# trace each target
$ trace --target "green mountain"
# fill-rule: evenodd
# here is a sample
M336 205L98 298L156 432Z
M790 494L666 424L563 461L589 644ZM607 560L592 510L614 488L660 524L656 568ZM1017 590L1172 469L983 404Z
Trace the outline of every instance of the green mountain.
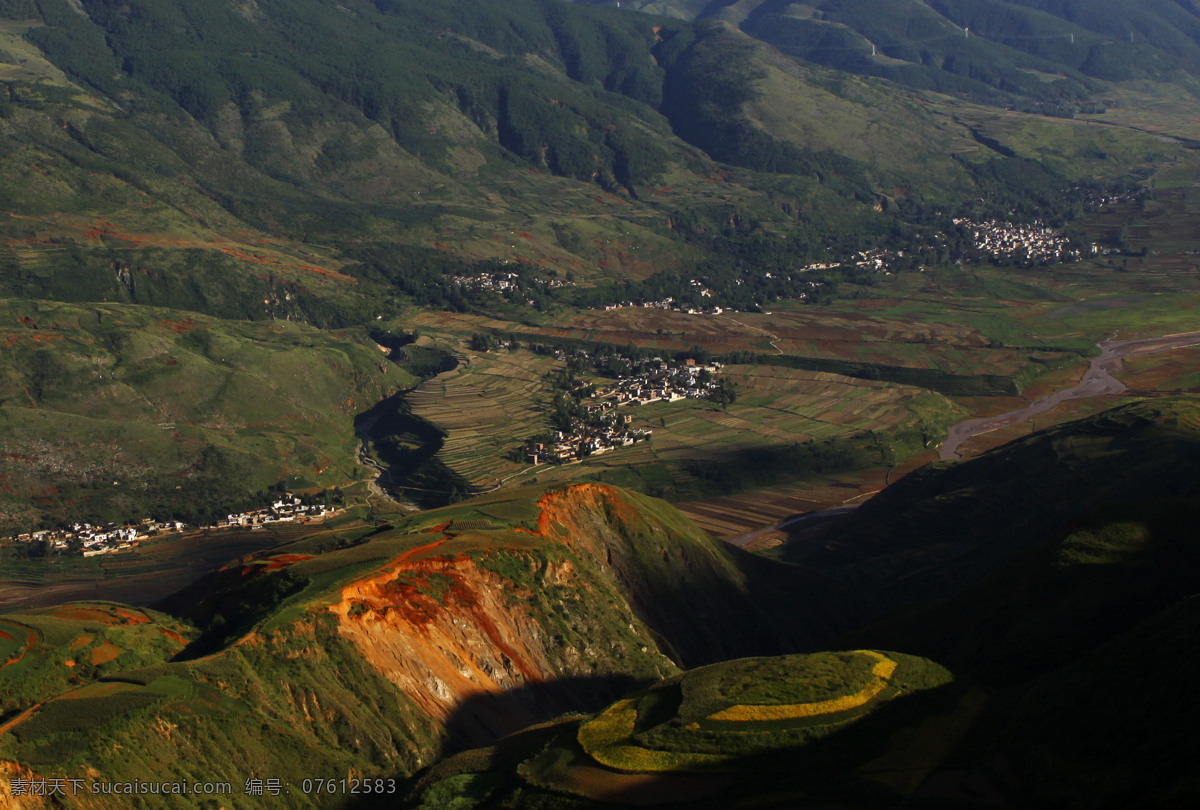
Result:
M345 333L362 345L371 331L400 333L414 308L477 312L545 325L583 306L693 294L698 279L741 308L754 310L779 296L829 301L843 272L799 277L797 267L882 246L907 252L907 265L949 260L936 238L953 212L1068 221L1083 210L1083 191L1180 158L1187 150L1120 126L1081 128L1035 116L1014 116L806 61L798 62L727 23L653 17L548 0L506 3L302 2L3 0L0 17L0 296L13 301L0 328L19 343L27 313L49 301L163 308L111 318L105 343L83 328L5 357L4 401L12 434L0 496L14 525L197 509L219 514L275 485L315 488L355 485L357 440L350 419L444 365L417 342L399 367L369 373L368 351L337 365L354 379L304 368L257 380L183 362L149 373L144 354L122 355L114 344L142 345L136 331L157 320L187 323L198 313L224 320L218 332L248 334L233 321L289 321L343 333L308 333L307 345L342 353ZM24 406L46 413L64 439L43 451L71 454L62 480L41 486L36 424ZM133 474L110 475L115 459L85 459L121 435ZM194 467L203 484L180 506L164 481ZM305 423L294 441L264 426L274 405ZM512 287L501 296L461 281L513 273ZM191 419L204 428L171 445L164 425ZM263 354L237 368L253 376L270 366ZM121 390L96 386L111 361ZM313 384L283 392L291 373ZM176 391L210 404L173 403ZM83 384L79 369L90 364L97 376ZM77 390L55 394L52 376Z
M1090 107L1105 82L1144 79L1174 81L1200 73L1200 13L1190 4L1167 0L1097 4L1056 0L814 0L751 0L747 2L694 3L687 0L630 0L621 7L686 19L709 19L727 21L794 58L860 74L884 77L911 87L970 96L991 102L1017 99L1045 105L1042 110L1059 112Z
M135 521L152 514L162 519L175 516L194 525L210 522L243 505L262 506L268 490L283 482L298 489L331 488L368 477L354 461L360 443L353 431L353 415L418 380L401 363L391 362L363 329L332 333L282 320L256 323L224 320L185 311L123 304L83 305L4 300L0 305L4 353L0 360L0 524L11 531L48 523Z
M1118 163L1109 157L1129 138L1118 129L1081 140L1049 123L1030 121L1043 140L1028 152L969 113L882 82L795 64L729 26L668 20L542 0L511 3L315 2L88 2L6 0L0 7L0 135L4 183L0 185L0 291L9 296L168 305L239 319L289 316L324 326L361 322L413 302L461 308L471 305L448 275L518 270L532 288L568 273L584 283L705 267L731 272L743 261L784 269L838 245L847 250L914 236L907 222L929 205L955 209L981 199L1005 211L1017 195L1037 199L1044 216L1071 209L1063 188L1084 179L1122 175L1163 147L1146 138ZM605 246L615 241L631 245L616 255Z
M796 591L796 573L713 541L664 503L609 488L584 485L549 491L521 490L429 512L351 540L331 529L223 570L162 606L185 620L107 603L81 603L40 611L6 614L0 622L6 704L0 731L0 758L39 773L126 781L159 777L230 780L240 794L246 778L289 779L294 802L322 805L324 797L301 797L302 779L349 774L399 778L434 760L443 747L477 745L566 711L598 708L631 687L694 666L754 652L783 652L810 644L847 625L831 607L839 588L803 574L804 591Z

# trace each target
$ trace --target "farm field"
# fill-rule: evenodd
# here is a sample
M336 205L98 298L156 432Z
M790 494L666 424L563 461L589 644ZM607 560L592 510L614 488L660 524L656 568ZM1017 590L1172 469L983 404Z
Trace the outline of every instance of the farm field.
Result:
M1102 257L1092 262L1043 268L951 266L881 278L869 286L842 285L842 294L827 307L776 301L767 312L694 315L631 306L608 311L568 310L520 324L477 314L416 315L414 323L426 340L461 348L472 332L510 334L522 341L576 340L683 352L698 346L715 355L744 351L757 355L759 364L726 368L739 397L725 412L696 402L656 403L638 410L635 423L654 430L653 441L562 467L525 468L485 455L479 448L511 446L521 435L502 435L511 417L494 414L473 421L445 406L441 418L452 427L442 458L477 486L590 479L633 487L677 502L715 536L731 537L799 512L834 506L892 481L925 457L923 444L958 417L1002 414L1077 381L1100 339L1167 335L1197 328L1200 286L1190 225L1200 210L1194 168L1163 171L1149 199L1086 220L1087 236L1109 244L1116 237L1113 222L1134 221L1128 232L1130 250L1147 247L1146 254ZM1185 353L1131 361L1125 376L1130 395L1066 403L1026 423L976 437L961 447L964 458L1037 430L1145 395L1192 389L1198 384ZM818 460L794 464L775 481L750 476L738 485L729 482L775 452L765 465L770 468L789 447L830 442L835 446L921 426L922 442L888 439L902 451L875 448L874 458L858 446L852 471ZM497 371L513 378L500 410L534 417L538 400L516 370ZM790 367L815 362L841 363L854 377ZM467 385L475 369L463 369L454 385ZM730 471L724 480L714 480L720 467ZM874 368L889 384L870 379Z
M716 536L728 539L777 522L798 513L823 510L854 502L876 492L936 456L932 453L913 456L894 468L869 469L804 481L802 485L791 484L675 504L698 524ZM1130 389L1126 394L1065 401L1050 411L1034 416L1029 421L974 436L959 448L964 459L1063 422L1081 418L1149 396L1196 392L1200 387L1200 346L1126 358L1122 369L1114 375ZM1019 410L1041 396L1077 383L1087 366L1082 363L1045 374L1023 390L1019 397L960 397L954 402L976 416L992 416ZM758 542L770 540L765 535Z
M749 490L728 495L674 503L675 507L712 535L726 540L763 529L798 514L821 511L860 503L901 478L914 469L936 458L936 454L929 451L911 457L893 467L872 467L840 473L810 477L801 482ZM786 536L785 532L764 532L751 548L773 545Z
M737 387L738 400L723 411L708 401L692 400L651 404L628 409L634 418L633 426L653 429L652 441L588 457L576 464L532 466L509 461L503 456L524 438L548 427L546 404L549 395L540 376L555 365L552 359L504 351L471 355L469 363L422 385L407 397L415 414L437 425L449 434L437 458L480 490L502 483L545 483L580 479L627 485L676 500L711 491L696 468L711 465L743 466L747 452L764 451L785 454L802 444L817 448L852 437L875 436L880 460L895 453L881 437L896 431L908 432L922 445L936 443L942 429L964 413L945 397L919 388L776 366L730 365L721 371ZM907 445L900 455L912 452Z
M1131 394L1145 393L1192 393L1200 391L1200 347L1190 347L1145 356L1128 358L1123 362L1123 368L1113 375L1128 387Z
M629 345L678 353L699 345L714 355L737 352L817 358L941 370L958 374L1014 374L1029 364L1028 349L994 346L992 338L969 325L921 321L896 303L886 298L857 300L843 309L798 305L761 313L733 313L717 315L696 315L638 307L624 307L609 311L579 310L566 314L552 324L537 325L517 324L480 315L455 314L415 315L412 324L424 334L439 331L445 335L490 331L510 333L523 340L571 340ZM882 310L895 305L898 311L893 315Z
M405 396L414 414L446 431L447 435L438 458L477 489L489 489L523 472L527 465L511 461L504 456L527 436L547 430L549 426L547 406L549 394L542 377L562 362L526 351L501 351L489 353L465 353L466 363L425 383Z

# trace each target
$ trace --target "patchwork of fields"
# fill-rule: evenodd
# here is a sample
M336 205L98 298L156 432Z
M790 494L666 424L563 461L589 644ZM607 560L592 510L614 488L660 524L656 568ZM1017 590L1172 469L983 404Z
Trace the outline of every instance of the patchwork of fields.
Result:
M898 429L919 432L931 446L944 427L964 413L945 397L916 387L775 366L730 365L721 371L736 387L738 400L723 410L705 399L662 402L628 408L634 426L653 430L652 441L585 458L578 464L530 466L504 457L526 437L549 428L549 389L541 376L562 362L527 352L502 350L485 354L469 353L469 362L422 385L407 396L414 414L437 425L448 434L438 458L480 491L505 483L550 482L592 477L622 483L622 478L636 474L651 492L682 494L695 485L695 463L733 463L740 454L758 448L776 448L804 444L814 445L866 434L883 436Z

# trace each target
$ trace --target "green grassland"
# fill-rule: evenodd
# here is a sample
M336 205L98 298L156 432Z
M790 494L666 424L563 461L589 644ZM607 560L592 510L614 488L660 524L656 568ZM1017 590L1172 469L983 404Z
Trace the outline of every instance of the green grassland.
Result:
M300 489L344 485L362 476L353 459L358 443L352 428L353 415L383 397L417 382L415 377L387 359L364 334L349 332L335 334L285 322L247 324L159 309L121 305L84 306L30 301L9 301L0 306L3 339L7 346L0 368L4 393L0 414L3 425L4 524L11 528L38 522L39 514L52 521L137 519L150 514L164 518L174 514L194 522L255 498L254 494L281 483Z

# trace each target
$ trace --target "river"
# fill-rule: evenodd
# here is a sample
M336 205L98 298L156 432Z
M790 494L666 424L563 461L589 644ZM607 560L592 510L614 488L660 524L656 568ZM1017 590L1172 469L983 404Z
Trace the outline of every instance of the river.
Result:
M1036 415L1048 411L1064 401L1106 395L1116 395L1124 392L1127 388L1111 374L1120 368L1123 358L1200 345L1200 332L1189 332L1160 337L1122 340L1108 340L1097 344L1102 353L1093 358L1079 382L1071 386L1035 399L1024 408L995 416L968 419L953 425L946 440L939 448L939 458L952 459L959 457L958 447L974 436L1024 422Z

